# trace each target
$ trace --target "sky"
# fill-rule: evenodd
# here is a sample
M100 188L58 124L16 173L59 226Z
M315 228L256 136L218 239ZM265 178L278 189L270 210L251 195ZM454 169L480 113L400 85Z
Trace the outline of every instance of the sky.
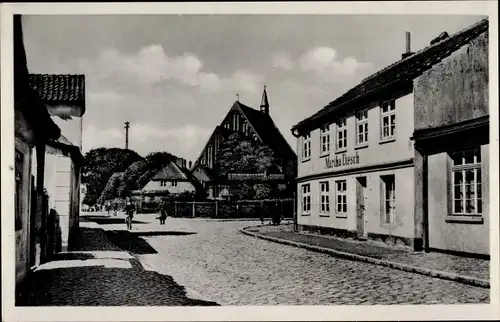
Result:
M411 32L411 51L420 50L443 31L452 34L482 19L482 16L403 15L105 15L43 16L23 16L24 39L30 73L57 73L86 74L86 112L83 118L83 152L99 147L125 147L124 122L131 121L129 147L143 156L150 152L165 151L194 162L214 129L220 123L235 101L238 92L241 103L259 109L263 86L267 86L271 116L281 132L295 151L296 142L290 131L293 125L317 111L371 74L400 59L405 49L405 31Z

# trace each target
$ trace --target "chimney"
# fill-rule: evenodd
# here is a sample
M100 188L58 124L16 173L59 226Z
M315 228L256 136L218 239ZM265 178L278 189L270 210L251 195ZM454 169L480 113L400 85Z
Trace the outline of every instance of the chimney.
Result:
M192 167L192 161L189 161L188 166L189 169L193 168Z
M410 32L406 32L406 50L402 55L402 59L404 59L414 54L411 51L411 34Z

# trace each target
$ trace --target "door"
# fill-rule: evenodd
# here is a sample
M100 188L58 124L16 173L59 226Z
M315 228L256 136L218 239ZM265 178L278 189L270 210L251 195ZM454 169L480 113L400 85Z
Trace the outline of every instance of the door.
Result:
M357 216L357 238L367 238L366 223L366 218L365 199L366 181L366 177L358 177L356 181L356 194Z

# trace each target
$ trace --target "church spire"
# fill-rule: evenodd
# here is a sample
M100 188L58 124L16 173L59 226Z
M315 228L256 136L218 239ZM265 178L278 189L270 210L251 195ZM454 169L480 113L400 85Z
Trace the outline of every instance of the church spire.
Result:
M265 113L268 114L269 114L269 105L266 88L266 85L264 85L264 88L262 97L260 107L260 111Z

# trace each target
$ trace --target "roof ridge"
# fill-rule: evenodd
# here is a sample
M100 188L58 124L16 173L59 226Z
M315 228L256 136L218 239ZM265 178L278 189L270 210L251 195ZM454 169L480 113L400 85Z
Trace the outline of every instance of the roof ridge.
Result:
M447 37L442 39L435 43L422 48L416 52L409 56L402 59L398 60L387 66L375 73L363 79L360 83L361 84L369 80L374 78L385 71L396 65L409 60L414 56L422 53L427 50L434 48L447 41L469 31L471 31L480 26L488 22L488 17L477 22L472 25L462 29Z
M426 67L419 59L425 58L424 53L435 54L440 52L436 50L445 44L450 44L449 47L444 48L443 51L446 55L435 62L430 61L430 66L434 65L439 61L448 56L466 44L471 39L467 39L463 44L457 41L464 37L469 38L473 36L477 36L489 29L483 30L487 26L489 22L488 18L484 18L470 26L459 31L431 45L425 47L405 58L398 60L375 73L367 77L335 99L331 101L318 111L312 115L299 122L292 127L292 131L298 127L301 126L330 112L337 107L344 105L353 100L363 95L363 92L370 92L376 90L381 86L370 88L370 84L374 83L385 75L389 75L393 73L407 64L409 65L414 64L418 65L420 62L420 67ZM410 77L414 78L417 76L413 75L405 75L406 78ZM404 79L395 79L395 82L400 82ZM461 45L457 48L453 48L452 45ZM458 42L455 44L453 42L454 40ZM362 92L357 94L355 92Z

